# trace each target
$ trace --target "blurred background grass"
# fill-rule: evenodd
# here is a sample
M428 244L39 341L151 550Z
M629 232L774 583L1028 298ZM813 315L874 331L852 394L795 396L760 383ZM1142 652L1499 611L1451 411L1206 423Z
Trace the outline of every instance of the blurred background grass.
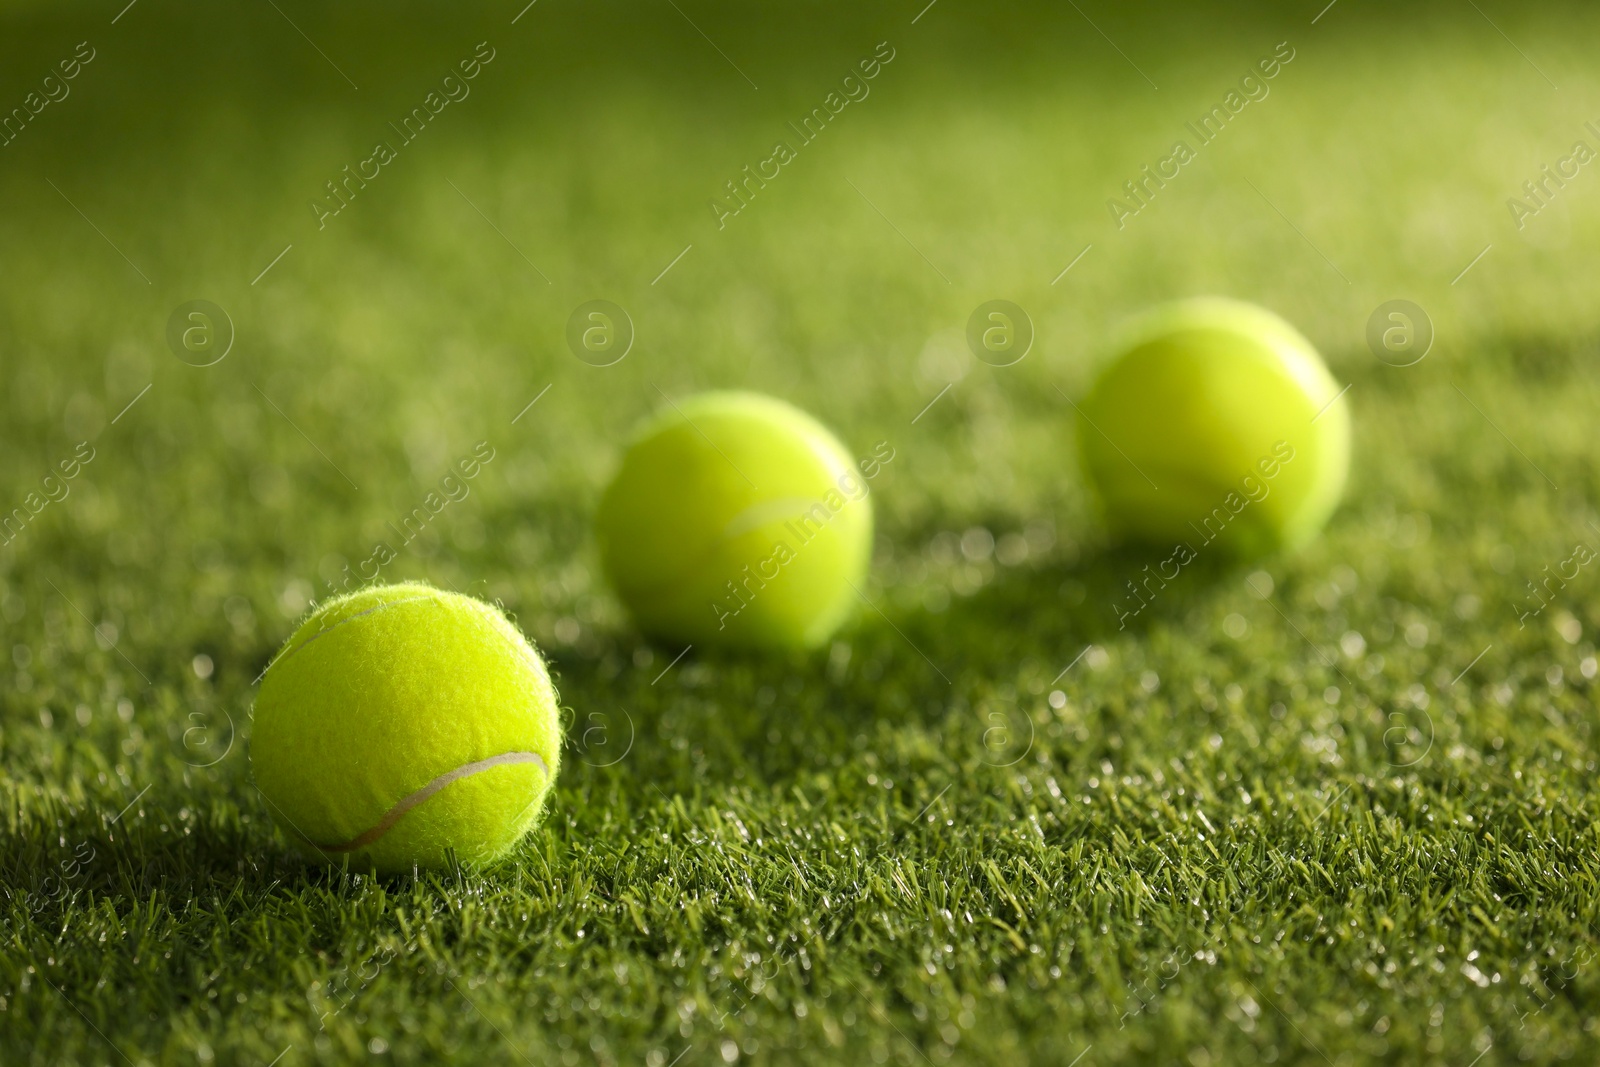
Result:
M1523 628L1528 583L1600 536L1593 523L1598 177L1590 166L1519 232L1504 202L1600 121L1592 9L1581 5L1071 5L615 4L186 6L11 3L0 17L0 108L16 107L83 40L95 59L0 155L0 505L15 507L83 440L96 458L0 555L5 844L0 1040L18 1061L335 1062L354 1058L692 1062L738 1057L1069 1062L1076 1054L1167 1062L1552 1059L1594 1047L1595 977L1579 966L1596 922L1592 633L1600 601L1580 579ZM550 822L507 870L380 886L312 873L287 854L250 786L245 751L253 679L299 616L482 440L496 457L382 579L419 577L502 602L555 662L576 746ZM1240 571L1207 560L1122 633L1113 607L1147 558L1105 545L1076 471L1069 404L1126 319L1152 302L1197 292L1259 300L1302 327L1350 389L1358 442L1348 502L1318 545L1264 566L1273 601L1251 595ZM770 391L815 412L860 453L887 439L897 454L878 483L874 612L817 656L709 659L640 643L597 578L588 517L628 429L666 395L729 385ZM1218 140L1120 231L1105 204L1282 41L1296 56ZM870 88L720 231L707 204L885 40L896 51ZM324 229L307 205L484 40L496 59ZM973 360L960 335L974 306L1014 299L1037 324L1035 351L1008 369ZM1362 339L1373 308L1401 296L1426 308L1439 337L1420 365L1384 367ZM626 307L639 336L622 363L591 368L565 349L567 315L596 296ZM238 337L222 363L195 369L165 349L168 315L197 297L226 308ZM358 1006L322 1019L341 981Z

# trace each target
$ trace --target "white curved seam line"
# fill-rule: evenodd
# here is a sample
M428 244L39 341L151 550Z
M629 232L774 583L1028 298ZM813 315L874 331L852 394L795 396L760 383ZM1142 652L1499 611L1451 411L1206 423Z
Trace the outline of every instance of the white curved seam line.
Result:
M725 541L760 528L786 520L805 519L816 506L828 507L820 499L795 496L790 496L755 503L744 509L733 517L722 530L721 539ZM829 518L835 513L829 508Z
M462 765L435 778L426 785L403 798L390 808L374 826L346 843L335 845L312 844L322 852L337 853L353 851L374 843L388 832L405 814L454 782L482 771L505 765L531 763L537 765L545 777L549 777L548 766L539 754L532 752L510 752L486 759Z
M360 618L391 607L427 600L436 599L431 596L418 596L392 601L388 601L339 620L331 626L321 630L287 652L268 666L268 670L286 660L318 639L346 624Z

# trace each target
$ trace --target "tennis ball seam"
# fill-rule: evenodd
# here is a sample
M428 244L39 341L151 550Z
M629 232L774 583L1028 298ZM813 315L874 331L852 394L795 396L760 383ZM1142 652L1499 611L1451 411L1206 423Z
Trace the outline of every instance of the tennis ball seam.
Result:
M419 602L440 603L443 597L442 591L430 590L428 594L381 602L372 607L340 619L313 634L269 663L260 677L264 679L269 672L322 637L333 632L346 624L374 614L385 609ZM510 646L512 652L520 658L528 659L525 648L495 626L493 631L500 640ZM537 673L548 678L548 670L536 654L529 661Z
M809 414L776 398L738 391L718 391L670 404L636 430L596 509L594 522L601 563L609 582L641 629L654 638L748 647L810 645L839 627L855 602L847 578L860 580L870 566L872 511L857 464L832 432ZM781 590L763 594L753 612L727 612L719 603L731 595L738 603L776 580ZM775 579L769 558L775 553L781 566L799 554L804 561ZM737 628L728 629L730 614L741 614ZM851 501L847 518L838 514Z
M432 595L423 595L382 602L372 607L340 619L331 625L319 630L272 661L263 673L263 678L268 671L283 663L315 641L349 623L388 608L423 601L434 601L439 599Z
M499 859L541 819L561 764L560 703L541 656L498 606L417 583L371 587L329 600L304 620L263 677L251 740L252 766L275 823L302 852L321 861L370 861L380 872L397 873L411 866L437 866L451 849L468 861ZM323 730L342 739L337 745L316 741ZM333 637L312 649L318 637Z
M407 813L457 781L496 767L520 764L535 764L545 777L549 777L548 766L542 756L534 752L508 752L493 757L464 764L438 776L422 787L402 798L389 808L372 827L346 842L332 845L323 844L301 835L311 845L324 853L337 854L358 851L374 844L394 828ZM536 799L544 797L541 791Z

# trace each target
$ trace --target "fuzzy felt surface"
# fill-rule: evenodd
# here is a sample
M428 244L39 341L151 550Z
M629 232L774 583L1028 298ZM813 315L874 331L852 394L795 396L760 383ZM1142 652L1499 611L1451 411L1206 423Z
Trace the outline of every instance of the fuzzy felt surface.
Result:
M1166 550L1181 542L1197 551L1215 541L1221 549L1248 557L1302 544L1328 519L1345 486L1350 454L1350 407L1312 344L1278 315L1244 302L1211 298L1175 302L1150 314L1125 352L1103 371L1083 405L1078 437L1085 469L1114 528Z
M810 415L776 398L748 392L718 391L670 403L639 429L597 508L596 529L603 567L642 629L663 639L729 646L813 646L828 638L854 609L870 556L873 524L869 482L859 464L831 432Z
M327 602L299 627L267 671L254 710L251 758L255 781L280 827L310 855L390 871L442 865L449 849L465 862L500 858L538 819L560 761L560 723L556 697L543 662L526 640L498 611L482 602L415 582L367 589ZM466 766L514 753L535 753L544 763L505 762L456 779L406 812L374 840L365 840L397 804L441 777Z

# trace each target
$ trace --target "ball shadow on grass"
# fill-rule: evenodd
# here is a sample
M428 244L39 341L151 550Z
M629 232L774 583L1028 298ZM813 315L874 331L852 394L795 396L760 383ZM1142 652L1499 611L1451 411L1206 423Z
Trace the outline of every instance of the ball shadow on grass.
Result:
M1001 662L1015 664L1035 652L1064 666L1086 646L1111 642L1124 635L1140 636L1157 624L1183 618L1216 587L1241 571L1241 563L1219 552L1198 551L1186 565L1176 565L1172 550L1131 543L1107 548L1070 565L1059 564L1000 570L993 581L969 597L953 599L946 615L913 615L898 623L910 638L918 634L929 642L928 655L937 649L958 668L984 669Z
M1085 556L1077 562L998 569L989 583L970 596L956 596L942 612L898 606L910 598L879 590L840 636L817 650L748 652L694 649L667 670L673 650L655 655L648 670L606 668L606 659L621 660L635 636L614 632L598 655L558 658L563 703L572 709L562 789L614 791L648 805L705 789L801 787L807 778L887 761L912 766L963 761L988 728L979 713L985 701L1028 685L1034 675L1047 684L1087 647L1145 633L1152 626L1186 618L1241 566L1218 553L1201 553L1166 583L1149 577L1171 553L1127 545ZM1131 581L1145 590L1143 608L1128 587ZM973 737L951 735L975 722Z

